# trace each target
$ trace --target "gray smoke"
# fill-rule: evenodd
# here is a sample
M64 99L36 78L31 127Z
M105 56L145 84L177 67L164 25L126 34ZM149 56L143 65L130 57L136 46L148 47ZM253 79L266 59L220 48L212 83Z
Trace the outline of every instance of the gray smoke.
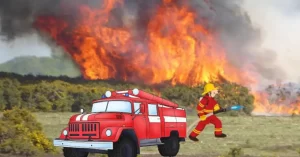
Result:
M290 108L297 107L300 102L300 86L299 84L291 83L285 83L283 84L271 85L266 88L266 91L269 96L268 99L271 105L272 104L276 104L284 106ZM299 108L295 108L296 112L298 109Z
M276 65L276 53L270 50L266 50L261 47L262 38L260 30L254 27L247 13L241 9L242 1L240 0L193 0L185 1L177 0L178 5L187 5L199 14L197 22L205 23L207 28L218 34L220 41L226 49L228 59L231 63L240 68L245 69L250 67L266 79L275 79L279 78L283 79L285 76L282 69ZM103 2L100 0L1 0L0 5L1 34L9 40L33 33L35 30L32 25L37 16L44 15L54 15L61 16L66 14L70 15L68 17L76 18L75 8L82 4L87 4L93 7L100 7ZM142 33L145 31L142 26L146 25L156 7L160 4L160 0L147 0L143 1L137 0L125 0L126 4L124 10L116 9L112 11L116 18L111 24L112 26L117 25L135 24L136 28L135 32ZM60 9L62 2L67 6L67 9ZM47 39L46 40L52 46L57 46Z
M276 63L277 55L274 51L265 49L260 46L262 42L262 38L260 30L254 26L249 16L246 12L242 10L241 5L243 4L241 0L232 0L228 1L224 0L211 0L211 6L213 7L213 11L208 19L211 19L211 23L210 27L218 32L221 40L227 51L228 58L235 66L246 69L253 65L252 69L260 74L266 79L271 80L279 78L284 79L285 75L283 71ZM202 13L202 10L198 10L200 13L200 15L208 13ZM199 0L195 2L201 3Z

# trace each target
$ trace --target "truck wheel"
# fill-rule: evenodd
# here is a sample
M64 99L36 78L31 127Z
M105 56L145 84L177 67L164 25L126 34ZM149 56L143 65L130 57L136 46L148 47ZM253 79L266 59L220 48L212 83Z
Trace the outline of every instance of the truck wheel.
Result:
M89 153L87 152L80 151L80 149L72 148L68 148L64 147L63 149L64 157L87 157Z
M109 157L137 157L137 148L134 142L131 140L127 138L121 138L118 142L114 143L114 147L113 150L109 151L108 154Z
M172 136L162 141L165 143L162 145L158 145L158 149L160 154L163 156L176 156L179 151L180 147L179 141L178 137L174 136Z

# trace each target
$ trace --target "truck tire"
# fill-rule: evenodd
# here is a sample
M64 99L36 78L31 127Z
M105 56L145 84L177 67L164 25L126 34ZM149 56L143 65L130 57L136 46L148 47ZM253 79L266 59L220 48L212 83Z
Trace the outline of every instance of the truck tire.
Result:
M171 136L168 138L163 140L164 144L162 145L158 145L158 149L160 154L163 156L176 156L179 151L180 147L179 140L177 136Z
M86 152L80 151L80 149L72 148L68 148L64 147L63 149L64 157L88 157L88 154L90 153Z
M108 154L109 157L137 157L137 148L135 143L131 140L123 137L118 142L114 143L114 147L113 150L109 151Z

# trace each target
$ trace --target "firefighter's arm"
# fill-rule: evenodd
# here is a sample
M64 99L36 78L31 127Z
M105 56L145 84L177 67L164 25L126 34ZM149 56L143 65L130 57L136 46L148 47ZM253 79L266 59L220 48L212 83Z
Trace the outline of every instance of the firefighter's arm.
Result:
M197 106L198 115L201 121L202 119L202 121L206 120L206 116L204 112L205 107L204 103L205 105L207 103L205 99L200 99L200 100Z
M218 105L220 104L216 104L214 107L214 114L221 112L226 112L226 108L223 108Z
M215 104L214 107L214 111L219 111L217 110L223 109L218 105L220 104Z

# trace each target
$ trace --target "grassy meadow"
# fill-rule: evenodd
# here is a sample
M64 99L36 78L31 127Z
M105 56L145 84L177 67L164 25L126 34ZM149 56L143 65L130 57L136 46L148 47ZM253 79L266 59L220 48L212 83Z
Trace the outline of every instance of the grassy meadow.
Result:
M186 142L181 144L179 155L204 156L213 156L211 157L226 156L230 151L233 155L235 151L239 151L243 152L244 156L280 157L293 157L300 156L300 117L295 116L293 117L256 117L242 116L238 117L224 116L219 116L223 123L223 132L229 136L224 139L218 139L213 136L214 126L209 124L204 131L197 137L201 140L197 143L196 143L187 139ZM35 113L36 117L44 125L44 130L48 137L53 139L59 136L61 130L67 125L69 117L75 113ZM157 147L143 147L141 154L158 154ZM188 116L188 125L191 125L198 118L195 116Z

